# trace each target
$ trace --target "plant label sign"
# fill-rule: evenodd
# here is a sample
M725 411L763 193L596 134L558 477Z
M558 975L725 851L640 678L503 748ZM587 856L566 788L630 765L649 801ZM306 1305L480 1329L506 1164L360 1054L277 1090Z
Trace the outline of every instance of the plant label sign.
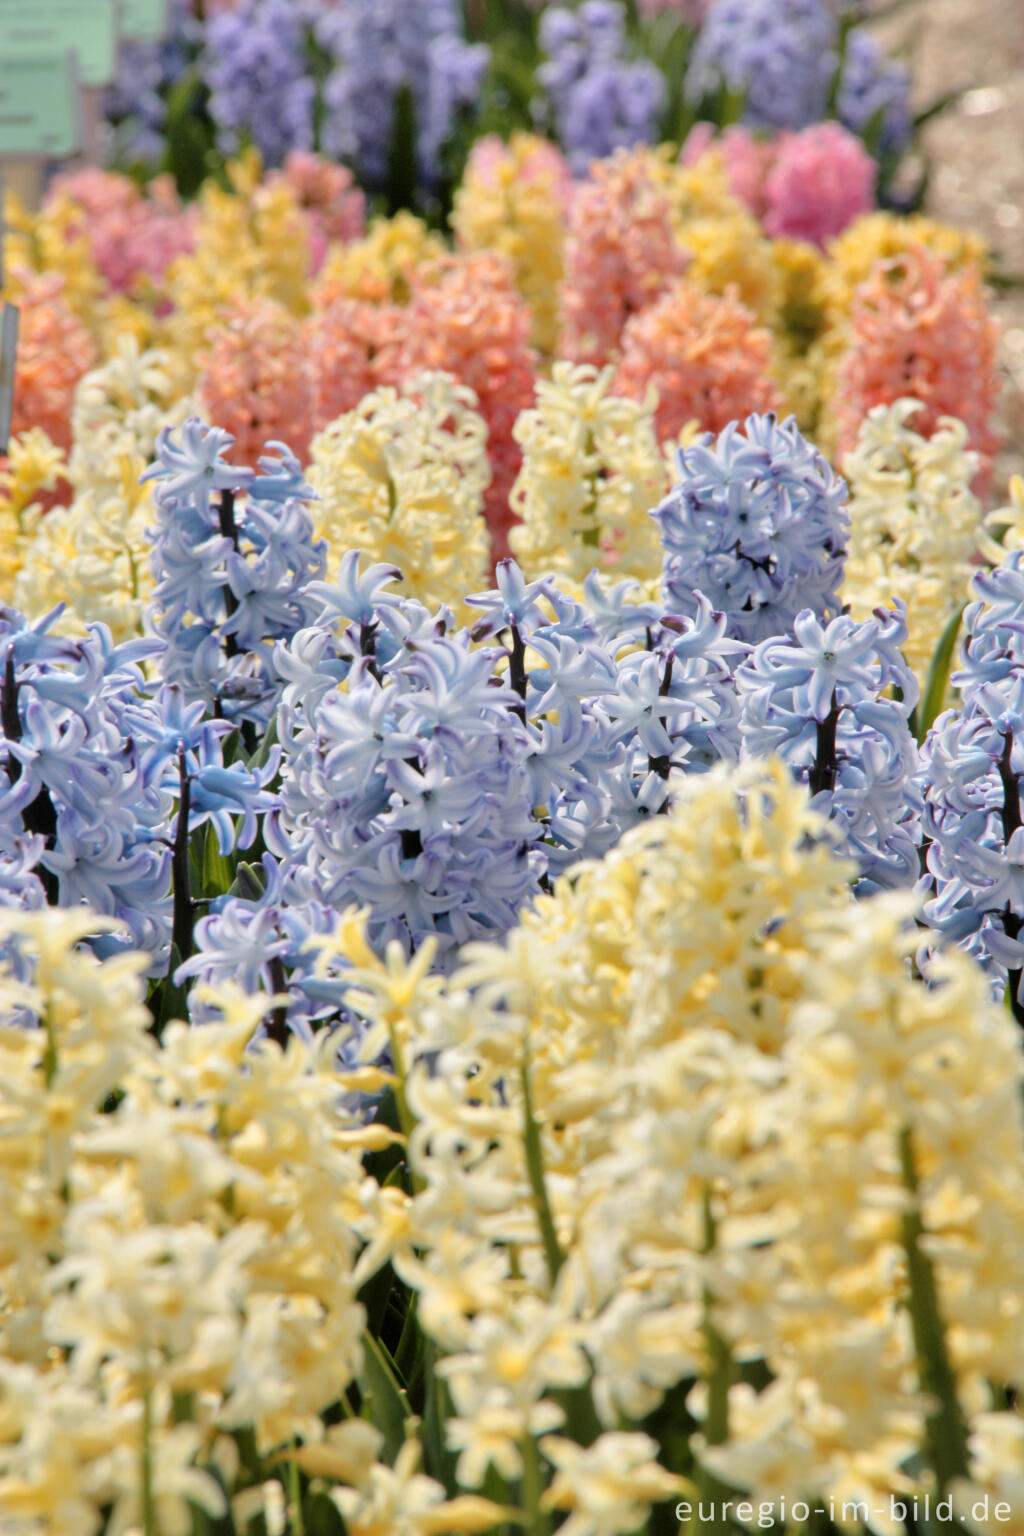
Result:
M51 55L65 55L69 50L77 54L79 78L85 88L101 88L111 83L117 70L117 13L115 0L30 0L0 0L0 55L15 57L19 55L38 59Z
M145 42L150 43L160 41L168 32L168 0L119 0L119 24L121 40L129 42Z
M81 144L80 88L74 56L67 52L38 57L23 57L0 50L0 160L37 158L60 159L76 154Z

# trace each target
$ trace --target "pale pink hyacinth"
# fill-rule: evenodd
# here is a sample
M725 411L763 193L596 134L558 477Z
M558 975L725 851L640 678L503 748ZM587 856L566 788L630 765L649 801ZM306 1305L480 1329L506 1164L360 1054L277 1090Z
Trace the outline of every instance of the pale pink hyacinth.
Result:
M69 235L84 234L97 268L109 293L135 294L145 285L161 286L171 262L193 250L199 213L197 207L182 205L170 175L159 176L149 183L144 195L126 175L91 167L54 177L46 203L65 198L82 210L81 224L70 227Z
M841 125L831 121L812 125L796 133L784 132L773 138L762 138L741 125L732 125L718 135L709 123L696 123L682 147L681 161L692 165L712 150L721 157L733 193L752 211L770 237L799 239L823 248L826 242L846 229L855 219L875 208L876 165L859 138Z
M823 248L827 240L841 233L852 221L875 208L876 164L860 140L837 122L820 122L794 134L786 133L779 137L775 161L765 181L764 231L770 236L804 240Z
M366 231L366 199L349 169L310 151L293 151L287 158L282 170L271 171L266 178L268 186L283 182L291 188L308 218L311 270L312 277L321 270L329 248L334 243L347 243L362 238Z
M618 151L612 158L592 164L590 179L578 188L570 212L564 259L565 276L561 298L563 327L561 353L576 361L602 365L617 351L624 326L631 317L658 298L669 284L684 273L690 256L677 245L673 232L671 201L655 178L649 151Z

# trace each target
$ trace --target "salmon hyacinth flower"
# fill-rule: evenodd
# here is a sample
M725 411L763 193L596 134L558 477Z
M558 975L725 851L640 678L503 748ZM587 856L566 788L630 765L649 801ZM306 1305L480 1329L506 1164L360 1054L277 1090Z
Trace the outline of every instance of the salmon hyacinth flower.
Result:
M695 422L704 430L718 432L749 409L761 412L776 408L780 395L770 373L772 346L771 333L757 325L755 317L731 291L722 297L706 294L684 279L671 287L662 298L629 321L623 331L621 356L615 376L616 392L641 401L653 385L657 393L656 423L661 441L676 439L688 423Z
M987 309L980 273L972 263L952 272L939 259L922 248L912 248L896 259L880 263L854 296L849 319L848 347L838 366L833 410L841 454L853 447L862 420L874 406L910 397L920 401L922 408L914 427L929 436L945 416L957 416L967 428L969 446L982 456L981 473L983 484L999 442L992 424L999 386L996 368L999 326Z

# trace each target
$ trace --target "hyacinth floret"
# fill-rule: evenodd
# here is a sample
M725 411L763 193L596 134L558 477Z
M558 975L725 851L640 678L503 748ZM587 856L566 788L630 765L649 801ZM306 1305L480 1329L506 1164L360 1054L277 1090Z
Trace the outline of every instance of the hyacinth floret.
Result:
M716 438L708 433L677 453L677 482L653 515L659 523L663 553L662 592L666 608L676 614L694 614L699 591L726 616L730 635L750 643L788 632L798 612L808 607L823 622L837 615L848 531L845 483L800 432L793 417L780 423L772 412L731 423Z
M741 705L742 756L757 758L778 754L809 789L814 809L832 819L845 855L856 859L860 872L859 895L885 887L912 886L918 879L921 797L917 782L918 754L909 723L920 690L901 652L907 637L905 604L891 609L877 609L873 617L859 623L844 613L823 624L809 608L796 615L791 636L763 640L737 668L735 679Z

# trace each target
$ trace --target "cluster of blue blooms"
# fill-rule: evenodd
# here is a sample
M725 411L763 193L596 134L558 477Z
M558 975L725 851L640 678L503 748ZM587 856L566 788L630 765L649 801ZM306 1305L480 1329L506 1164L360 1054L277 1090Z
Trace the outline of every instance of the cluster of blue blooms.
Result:
M938 717L922 748L921 778L924 789L924 824L927 876L921 885L928 896L925 919L947 941L960 942L991 970L999 988L1011 977L1015 1004L1024 1007L1024 941L1024 824L1021 809L1021 784L1024 777L1024 553L1015 550L997 569L976 575L972 583L977 600L966 609L963 667L951 676L963 703Z
M872 619L858 623L845 613L823 626L810 608L795 617L792 637L763 640L737 670L735 682L742 702L741 735L745 757L781 756L808 787L814 806L829 817L839 833L841 851L856 861L860 871L857 893L915 884L919 871L921 797L916 778L919 757L909 722L918 698L918 685L899 649L907 639L905 609L878 609Z
M896 607L859 623L837 609L846 533L845 487L791 423L757 415L679 454L679 482L657 512L666 551L661 602L642 601L631 582L609 588L591 575L579 601L548 578L527 582L513 561L498 563L495 588L466 599L480 616L467 627L400 594L397 570L346 554L329 582L306 504L314 495L287 447L272 443L255 471L228 463L231 437L194 419L160 437L149 477L155 484L154 593L146 638L115 648L102 625L71 639L53 632L60 609L31 625L10 609L0 613L0 902L17 906L88 903L123 929L95 939L100 950L128 941L150 952L153 974L190 987L193 1018L206 1017L202 983L234 978L268 995L266 1028L282 1032L344 1023L340 1049L354 1049L359 1029L344 1014L344 966L333 940L341 910L364 907L371 944L415 951L431 940L442 968L473 938L501 938L527 902L580 859L603 855L629 827L668 808L675 778L724 760L780 755L836 827L838 845L858 863L858 895L893 886L922 890L929 945L962 942L1017 992L1024 967L1024 553L976 579L963 669L954 676L964 704L940 716L920 753L910 730L919 690L902 654L906 614Z
M202 61L220 148L230 154L246 139L256 144L268 165L280 164L290 150L318 148L353 165L367 187L384 185L395 145L396 106L404 89L412 109L419 174L428 186L440 178L442 152L453 131L459 110L475 104L489 60L487 47L466 42L457 0L431 0L415 7L398 0L344 0L343 4L323 5L313 0L242 0L238 6L214 17L208 26Z
M752 643L788 632L801 609L808 608L822 621L837 615L849 527L846 486L823 457L800 433L793 417L781 423L770 413L727 426L716 439L708 433L677 454L678 481L656 512L664 554L663 601L673 612L690 613L700 592L727 615L729 634Z
M617 148L655 140L666 99L666 83L659 69L649 61L628 58L625 13L618 0L585 0L576 11L559 5L546 9L540 23L540 44L547 58L538 71L538 82L544 93L544 115L556 131L574 173L584 175L592 159L610 156Z
M313 523L307 504L314 496L298 461L285 445L271 441L257 473L228 463L224 456L235 441L226 433L192 418L182 427L180 443L165 428L158 441L156 461L143 478L155 481L156 524L151 533L155 589L148 619L152 633L164 643L158 661L164 681L181 685L189 699L202 698L222 719L268 724L275 686L267 666L274 641L306 627L316 606L307 589L325 570L326 546L313 538Z
M3 778L0 782L0 899L5 905L38 906L46 899L69 907L83 902L122 925L132 943L166 965L168 947L186 941L192 914L186 873L193 838L210 822L223 854L253 842L258 816L276 803L265 787L277 771L273 756L261 772L223 761L222 743L232 726L208 717L205 703L187 705L181 687L148 681L141 664L161 650L158 642L142 640L115 647L105 626L93 624L84 637L68 638L51 633L61 607L32 624L10 608L0 612L0 723ZM98 940L107 949L118 940Z
M743 121L754 129L799 131L828 115L830 96L835 89L834 113L853 132L876 136L875 148L899 154L907 147L913 130L909 106L910 78L905 67L888 59L874 37L858 26L841 35L834 0L713 0L687 71L686 96L694 107L713 99L723 90L743 99Z

